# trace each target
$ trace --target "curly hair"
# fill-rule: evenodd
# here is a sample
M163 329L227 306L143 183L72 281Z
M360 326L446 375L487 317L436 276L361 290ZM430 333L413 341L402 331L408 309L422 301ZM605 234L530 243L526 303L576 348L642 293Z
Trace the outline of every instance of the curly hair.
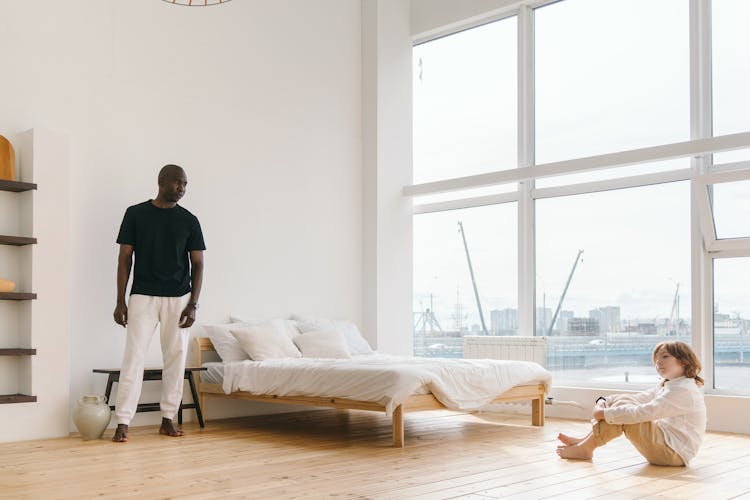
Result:
M702 368L700 361L689 345L680 341L667 341L662 342L655 346L652 358L655 363L658 352L663 348L679 362L684 367L684 376L687 378L693 378L697 385L704 386L704 380L698 374Z

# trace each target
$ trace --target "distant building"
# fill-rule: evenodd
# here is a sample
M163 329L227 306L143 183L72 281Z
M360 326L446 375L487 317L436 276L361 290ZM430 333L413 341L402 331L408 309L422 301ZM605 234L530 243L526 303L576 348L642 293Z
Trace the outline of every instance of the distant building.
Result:
M517 331L518 327L518 318L517 309L510 308L506 308L501 310L494 310L490 311L491 333L495 335L507 335Z
M620 312L620 307L614 306L608 306L606 307L602 307L589 311L589 317L598 321L599 327L601 333L609 333L621 331Z
M727 326L731 324L731 317L729 314L725 314L716 312L714 312L714 324L718 326Z
M568 320L568 335L573 336L598 336L600 333L600 328L598 320L594 318L573 317Z
M496 309L490 310L490 330L491 334L496 335L500 332L501 315L501 311Z
M654 323L646 323L640 322L637 324L636 331L639 333L645 335L657 335L657 325Z
M558 319L556 322L555 329L559 331L563 335L568 331L569 327L569 320L574 317L574 311L568 311L562 310L559 314Z
M536 323L537 335L546 335L549 329L549 326L552 319L552 310L549 308L536 307Z

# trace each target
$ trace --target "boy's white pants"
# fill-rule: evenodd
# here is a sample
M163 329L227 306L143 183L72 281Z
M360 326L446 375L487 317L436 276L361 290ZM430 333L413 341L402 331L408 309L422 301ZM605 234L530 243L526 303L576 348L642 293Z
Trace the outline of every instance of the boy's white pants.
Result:
M129 297L128 308L126 345L118 385L115 414L117 423L129 425L136 411L141 392L145 359L153 335L159 324L163 365L160 408L164 418L173 419L177 413L182 400L184 375L190 330L179 328L179 317L189 301L190 293L180 297L159 297L134 294Z

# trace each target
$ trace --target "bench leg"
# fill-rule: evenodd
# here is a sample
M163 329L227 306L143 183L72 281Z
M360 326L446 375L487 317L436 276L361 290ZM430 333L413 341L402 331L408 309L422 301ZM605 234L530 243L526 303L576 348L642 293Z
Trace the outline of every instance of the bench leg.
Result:
M399 404L396 408L393 413L392 422L393 444L394 447L403 448L404 446L404 423L403 406Z
M195 382L192 371L188 373L188 380L191 393L194 403L197 417L201 428L205 426L202 413L201 406L201 398L198 396L195 385Z
M114 405L110 403L110 399L112 387L115 380L115 374L110 373L108 376L105 393L106 402L109 406L110 404L111 409L114 409Z
M203 414L204 409L206 408L205 403L206 398L205 395L207 393L201 392L200 391L198 398L202 414ZM203 419L204 425L206 421L207 423L207 419L205 415L203 415Z

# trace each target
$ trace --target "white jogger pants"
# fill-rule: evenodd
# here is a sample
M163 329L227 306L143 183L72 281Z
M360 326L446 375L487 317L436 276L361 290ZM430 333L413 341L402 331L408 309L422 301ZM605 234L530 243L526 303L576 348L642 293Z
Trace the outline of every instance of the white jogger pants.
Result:
M184 375L190 330L179 328L179 317L189 301L190 293L180 297L159 297L134 294L129 297L126 345L117 390L115 416L118 424L129 424L135 413L141 393L145 358L156 328L160 325L160 333L163 367L160 409L164 418L173 419L177 413L182 400Z

